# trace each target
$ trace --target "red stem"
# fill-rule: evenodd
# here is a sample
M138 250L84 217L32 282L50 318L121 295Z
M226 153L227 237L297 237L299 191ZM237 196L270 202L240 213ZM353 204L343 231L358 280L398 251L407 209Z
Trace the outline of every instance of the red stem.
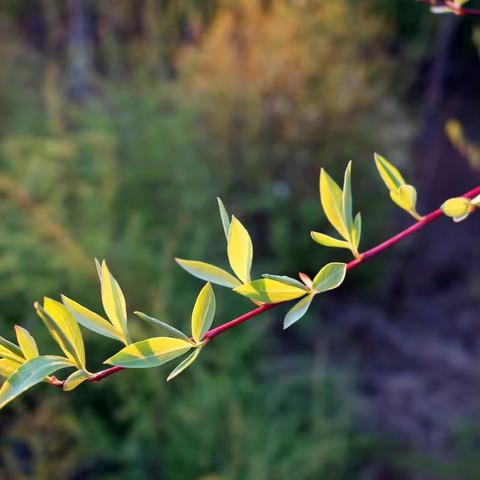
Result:
M348 271L402 240L433 221L443 215L442 209L438 209L421 218L421 219L411 226L394 236L380 244L362 253L359 258L354 259L347 264ZM210 330L205 334L204 339L210 341L218 335L259 315L283 303L277 303L275 304L264 304L232 320ZM115 366L96 373L85 382L97 382L125 368L119 366ZM480 186L479 186L462 195L466 198L472 198L480 194ZM52 376L50 382L53 385L63 389L64 381L59 380Z
M461 16L466 16L464 15L473 16L480 16L480 10L468 8L458 7L450 0L444 0L444 4L438 4L431 0L415 0L420 3L425 3L433 6L437 5L441 6L445 6L451 9L456 15Z

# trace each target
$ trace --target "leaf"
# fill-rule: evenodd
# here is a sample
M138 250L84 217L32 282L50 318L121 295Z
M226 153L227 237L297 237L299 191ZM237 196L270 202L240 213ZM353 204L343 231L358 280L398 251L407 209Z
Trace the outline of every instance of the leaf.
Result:
M0 390L0 410L15 398L27 390L58 370L72 366L70 361L61 357L50 355L38 357L30 360L23 364L7 379Z
M111 274L105 261L103 261L101 268L101 290L103 306L108 318L112 324L117 330L121 331L126 340L126 343L130 343L130 340L127 325L126 301L122 291L118 283Z
M352 243L355 249L358 249L361 237L362 227L362 223L361 214L362 213L358 212L353 223L352 232Z
M65 381L63 385L63 391L70 391L76 388L85 381L89 379L91 375L88 371L84 370L77 370L70 375Z
M85 357L81 335L78 325L75 320L64 306L53 300L45 297L43 309L37 302L35 306L37 313L49 331L53 338L67 356L72 361L80 368L84 368L85 361Z
M209 329L213 321L215 313L216 305L214 292L210 283L207 283L200 292L196 300L192 314L191 322L192 334L193 339L198 343L202 340L204 335Z
M469 199L462 197L454 197L456 198L451 198L447 200L442 204L441 209L445 215L453 218L457 217L461 217L469 214L471 206L471 202Z
M401 186L396 190L391 190L390 194L392 201L405 210L411 213L415 212L417 195L416 190L413 186L405 184Z
M230 226L230 221L229 216L222 201L220 197L217 197L217 200L221 218L222 223L224 231L227 241L228 242Z
M92 311L64 295L61 295L63 303L67 309L77 321L80 324L86 328L99 334L119 341L126 344L126 340L122 332L118 330L109 322L101 316Z
M399 171L390 163L383 157L375 153L374 156L376 166L384 182L389 190L397 190L401 186L405 184L405 181Z
M232 269L239 279L244 283L250 282L250 276L253 254L253 248L250 236L245 228L235 216L232 216L232 221L230 226L227 251L230 265Z
M431 6L430 8L430 12L434 14L453 13L453 11L450 7L440 6Z
M480 207L480 195L478 195L471 200L471 204L477 207Z
M147 315L141 312L137 311L133 313L143 320L152 325L160 328L174 337L182 339L186 341L191 342L191 340L184 333L172 326L153 317Z
M14 361L22 363L25 359L21 350L18 346L4 338L0 336L0 357Z
M102 267L99 261L96 258L94 259L97 272L99 278L101 284L102 276Z
M317 232L311 231L311 236L313 240L321 245L329 247L338 248L343 248L350 249L350 244L346 241L337 239L333 237Z
M171 372L167 378L167 382L171 380L177 376L190 366L197 358L200 354L201 348L198 348L193 352L186 358Z
M352 162L350 161L347 166L344 176L344 182L342 196L342 204L343 218L345 226L348 232L351 232L352 228L352 203L351 180L351 172Z
M30 360L39 356L38 348L36 343L34 339L30 333L25 329L17 325L14 326L17 338L18 343L24 356L26 360Z
M349 239L349 233L345 225L343 215L343 207L342 192L340 188L332 178L327 173L324 169L321 169L320 178L320 193L321 203L325 213L329 221L332 225L345 239Z
M285 317L283 327L285 329L291 326L305 315L315 295L313 292L303 298L291 308Z
M297 280L293 278L286 276L275 275L267 274L263 274L262 277L273 280L275 280L288 285L300 288L305 289L305 288L304 284Z
M11 375L18 369L21 364L8 359L0 359L0 376L6 378L7 378Z
M191 274L203 280L207 281L230 288L234 288L242 284L240 281L228 272L220 268L210 264L198 261L187 260L178 258L175 258L176 262L184 269Z
M305 287L301 288L276 280L267 279L259 279L236 288L234 291L255 301L267 303L278 303L298 298L308 293Z
M166 337L156 337L131 344L125 347L116 354L103 363L119 366L126 368L146 368L159 366L185 353L192 348L192 344L181 339Z
M333 262L324 266L318 273L313 280L312 288L315 292L320 293L337 288L343 281L345 277L346 273L346 269L347 265L344 263L337 262Z

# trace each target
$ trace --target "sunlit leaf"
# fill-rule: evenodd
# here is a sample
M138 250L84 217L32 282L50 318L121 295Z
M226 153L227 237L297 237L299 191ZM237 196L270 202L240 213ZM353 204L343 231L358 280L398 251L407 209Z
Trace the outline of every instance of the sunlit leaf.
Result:
M471 202L469 199L462 197L455 197L447 200L442 204L441 209L445 215L454 218L461 218L467 216L470 212L471 206Z
M76 388L85 381L89 379L91 375L88 371L84 370L78 370L74 372L69 376L68 376L64 383L63 388L64 391L70 391Z
M101 284L102 276L102 267L100 262L96 258L94 259L96 268L97 274L99 278Z
M99 315L64 295L61 296L64 305L77 321L80 324L86 328L95 332L101 335L121 341L122 343L126 343L126 339L124 337L122 332L118 330L108 321Z
M413 186L409 185L402 185L396 190L391 190L390 194L392 201L405 210L411 213L416 213L416 203L417 195L416 190Z
M18 346L4 338L0 336L0 357L3 358L22 363L24 361L24 357L22 351Z
M242 283L235 277L226 271L218 267L204 262L188 260L176 258L176 262L184 269L191 274L203 280L207 281L230 288L234 288L238 286Z
M278 281L282 283L303 289L305 289L305 286L299 281L293 278L286 276L275 275L267 274L263 274L262 277L269 279Z
M152 325L161 329L166 333L176 338L180 338L186 341L191 341L184 333L172 326L168 324L153 317L147 315L141 312L137 311L133 313L143 320Z
M343 213L343 198L342 191L335 181L331 178L325 170L321 168L320 179L320 197L322 206L329 221L340 234L347 240L349 236L349 233L344 222Z
M216 307L215 297L213 289L210 283L207 283L200 292L197 298L193 309L191 321L192 336L196 343L200 342L205 334L209 329L213 321Z
M190 366L197 358L200 354L201 348L196 348L195 351L190 354L171 372L167 378L167 382L171 380L177 376Z
M101 268L101 289L103 306L108 318L115 328L123 333L123 334L128 344L130 341L127 325L127 315L125 298L119 284L111 274L105 261L103 261Z
M395 167L383 157L375 153L374 155L375 163L380 174L384 182L389 190L398 190L399 187L405 184L405 181L400 173L396 167Z
M230 265L233 271L243 283L248 283L250 280L250 276L253 254L253 248L250 236L245 228L235 216L232 216L232 219L229 232L227 253Z
M292 325L304 316L308 309L315 295L316 294L312 292L298 302L290 309L285 317L283 326L284 330Z
M234 291L255 301L267 303L277 303L286 301L301 297L307 293L306 287L301 288L276 280L266 278L256 280L236 288Z
M352 162L350 161L347 166L344 176L344 182L342 196L342 204L343 218L345 226L348 232L351 232L352 228L352 202L351 179L351 174Z
M324 266L318 273L313 280L312 287L315 292L319 293L334 289L338 287L343 281L345 277L346 273L346 264L338 262L333 262Z
M17 338L18 344L22 352L24 357L28 360L38 357L39 353L37 345L33 337L27 330L22 327L15 325L15 330Z
M48 376L63 368L72 367L71 362L65 358L49 355L47 356L40 356L30 360L22 365L5 381L0 390L0 410L15 398L33 386L42 381Z
M84 368L85 364L85 354L80 330L77 323L73 317L63 305L45 296L43 309L37 302L35 305L36 311L49 331L55 341L61 348L68 358L72 360L79 368Z
M225 207L220 197L217 197L218 206L224 231L227 241L228 242L230 226L230 219Z
M341 240L335 238L318 232L312 231L311 236L313 240L321 245L329 247L350 249L350 245L347 241Z
M471 204L477 207L480 207L480 195L478 195L471 200Z
M352 228L352 242L355 249L358 249L361 237L362 229L362 223L361 214L359 211L355 217Z
M116 354L103 363L120 366L126 368L142 368L155 367L163 364L185 353L192 347L191 343L181 339L166 337L156 337L131 344L125 347Z
M17 362L7 359L0 359L0 376L6 378L7 378L15 372L20 366L23 362L21 363Z

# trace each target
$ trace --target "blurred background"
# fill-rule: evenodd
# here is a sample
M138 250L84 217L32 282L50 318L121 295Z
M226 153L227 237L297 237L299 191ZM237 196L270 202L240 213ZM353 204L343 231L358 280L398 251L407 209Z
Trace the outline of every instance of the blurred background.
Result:
M0 9L0 333L11 340L15 322L27 327L39 340L43 354L57 351L30 306L35 300L64 293L101 312L101 304L93 257L106 258L125 292L130 312L139 309L183 328L188 325L191 308L202 283L176 267L173 256L200 259L225 267L225 242L215 199L220 194L230 212L240 217L254 238L254 273L313 274L328 260L348 261L348 253L321 247L310 240L310 229L332 233L319 204L318 175L322 166L339 180L348 161L353 160L354 209L363 211L364 231L361 249L370 247L412 223L410 218L392 204L372 162L375 150L394 163L418 189L421 214L438 207L444 199L472 189L480 181L480 20L430 13L427 6L410 0L115 0L1 0ZM457 226L445 217L352 273L340 290L321 297L300 324L282 332L282 307L221 336L189 371L167 386L167 368L127 372L68 394L40 385L0 413L0 479L14 479L383 480L480 479L480 259L478 219L475 215ZM249 301L217 287L218 324L250 309ZM118 344L84 331L91 370L118 349ZM130 324L135 339L155 336L155 330L132 317Z

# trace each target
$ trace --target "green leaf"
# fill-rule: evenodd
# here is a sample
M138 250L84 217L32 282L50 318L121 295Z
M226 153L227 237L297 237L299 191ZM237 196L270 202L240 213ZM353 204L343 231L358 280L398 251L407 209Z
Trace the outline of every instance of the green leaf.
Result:
M349 239L349 233L344 222L343 211L343 196L342 191L335 181L330 177L324 169L321 169L320 178L320 195L321 203L328 220L337 231L347 240Z
M77 323L73 317L63 305L45 296L43 309L37 302L35 306L37 313L44 323L55 341L61 348L68 358L76 364L80 368L85 368L85 355L81 333Z
M240 281L228 272L220 268L210 264L198 261L195 261L176 258L176 262L184 269L191 274L203 280L207 281L230 288L234 288L242 284Z
M93 375L85 370L77 370L70 375L65 381L63 387L63 391L70 391L76 388L85 381L89 379Z
M213 321L215 313L216 305L214 292L210 283L207 283L200 292L196 300L192 314L191 322L192 334L193 339L198 343L202 341L203 337L210 327Z
M5 382L0 390L0 410L15 398L33 386L42 381L48 376L61 369L73 366L71 362L65 358L49 355L35 358L28 361L19 367Z
M150 324L163 330L171 336L182 339L186 341L190 342L190 339L184 333L172 326L168 324L153 317L147 315L141 312L137 311L133 313L143 320Z
M269 279L278 281L280 282L291 286L300 288L305 289L305 288L304 284L297 280L293 278L286 276L275 275L267 274L263 274L262 277Z
M253 246L250 236L245 228L235 216L232 216L232 221L230 226L227 251L230 265L233 271L243 283L248 283L250 280L250 274L253 256Z
M395 191L403 185L405 184L405 181L400 173L396 168L383 157L375 153L374 155L375 163L380 174L384 182L389 190L394 190Z
M0 336L0 357L14 361L22 363L25 359L21 350L18 346L4 338Z
M228 242L230 226L230 221L229 216L222 201L220 197L217 197L217 200L221 218L222 223L224 231L227 241Z
M344 263L337 262L333 262L324 266L318 273L313 280L312 287L315 292L320 293L337 288L343 281L345 277L346 273L346 269L347 265Z
M343 248L350 249L350 245L348 241L340 240L335 238L318 232L312 231L311 234L312 239L317 243L324 246L336 248Z
M267 279L259 279L236 288L234 291L255 301L266 303L278 303L290 300L304 296L307 292L305 287L301 288L279 281L266 278Z
M471 202L469 199L462 197L455 197L447 200L442 204L441 209L446 216L453 218L457 218L462 217L470 213L471 206Z
M285 317L283 327L285 329L291 326L305 315L316 293L313 292L303 298L291 308Z
M344 182L342 195L343 217L344 223L346 228L349 233L352 229L352 203L351 180L351 172L352 162L350 161L347 166L344 176Z
M14 326L17 338L18 344L26 360L30 360L39 356L39 353L37 345L34 339L30 333L25 329L17 325Z
M352 242L355 249L358 250L359 245L361 237L362 227L362 223L361 214L359 211L355 217L353 224L351 238L352 238Z
M105 261L103 261L101 268L101 290L103 306L108 318L112 324L117 330L121 331L127 343L130 343L130 339L127 324L127 315L125 298L119 284L111 274Z
M15 362L11 360L7 359L0 359L0 376L6 378L7 378L11 375L19 368L22 363Z
M193 352L178 365L169 375L167 379L168 382L177 376L190 366L197 358L200 354L201 348L198 348Z
M99 315L64 295L61 295L62 301L66 308L71 313L78 323L82 325L86 328L99 334L119 341L126 344L126 340L122 332L118 330L108 321Z
M142 368L155 367L163 364L185 353L193 347L191 343L181 339L166 337L156 337L131 344L125 347L116 354L103 363L119 366L126 368Z

